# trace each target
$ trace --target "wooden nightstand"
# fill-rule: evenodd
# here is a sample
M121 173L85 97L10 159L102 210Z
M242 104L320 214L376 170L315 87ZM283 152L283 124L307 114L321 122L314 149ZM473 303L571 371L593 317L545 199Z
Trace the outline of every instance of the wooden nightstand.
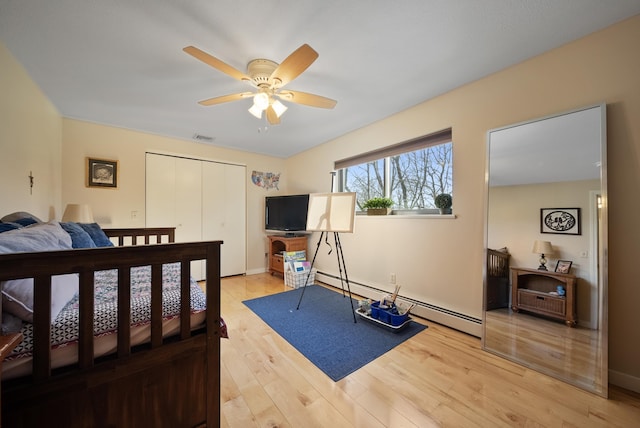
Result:
M297 237L288 237L276 235L269 235L269 270L272 275L276 272L284 276L284 268L282 252L285 251L306 251L308 238L306 235Z
M576 286L577 278L573 275L533 269L511 267L512 287L512 310L516 312L522 310L565 321L568 326L574 327L577 323L576 296ZM550 293L556 291L558 284L565 289L565 296Z

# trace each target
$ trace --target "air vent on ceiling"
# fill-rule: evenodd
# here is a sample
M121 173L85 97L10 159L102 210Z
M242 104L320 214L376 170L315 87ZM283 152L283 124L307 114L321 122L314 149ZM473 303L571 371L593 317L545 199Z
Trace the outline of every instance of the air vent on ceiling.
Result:
M214 141L214 137L204 135L196 133L195 133L192 138L195 140L205 142L209 142L209 143Z

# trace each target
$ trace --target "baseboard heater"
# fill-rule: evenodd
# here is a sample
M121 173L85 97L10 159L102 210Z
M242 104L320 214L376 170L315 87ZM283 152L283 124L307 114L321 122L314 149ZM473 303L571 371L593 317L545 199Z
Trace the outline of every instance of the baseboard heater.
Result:
M403 300L417 305L410 311L414 315L455 329L480 338L482 334L482 320L474 317L410 298L399 294L398 296ZM349 280L349 282L352 293L369 298L377 298L381 295L390 291L381 289L365 284ZM341 287L340 277L326 272L318 271L316 275L316 280L340 289Z

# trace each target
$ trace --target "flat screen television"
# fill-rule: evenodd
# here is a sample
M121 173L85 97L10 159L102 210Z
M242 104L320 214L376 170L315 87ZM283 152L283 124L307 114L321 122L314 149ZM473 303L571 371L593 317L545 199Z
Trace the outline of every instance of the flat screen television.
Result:
M265 230L272 231L286 232L288 234L293 234L296 232L302 232L306 230L307 216L309 198L309 194L302 194L298 195L272 196L265 197Z

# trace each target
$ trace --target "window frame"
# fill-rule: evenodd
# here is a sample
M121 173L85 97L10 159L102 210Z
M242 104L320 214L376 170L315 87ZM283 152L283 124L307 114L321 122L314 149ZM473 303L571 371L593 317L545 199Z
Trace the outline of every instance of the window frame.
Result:
M384 170L384 186L383 193L385 197L390 197L391 193L391 189L389 185L391 177L391 163L389 160L391 157L443 144L449 143L453 144L452 128L448 128L433 133L399 143L374 150L339 160L334 162L334 169L337 173L338 178L337 183L339 191L343 191L345 184L344 172L346 168L363 164L369 162L383 160ZM430 215L439 214L438 208L422 208L420 209L393 209L392 214L400 216L407 215ZM363 215L366 211L356 211L356 215ZM453 157L451 160L453 165Z

